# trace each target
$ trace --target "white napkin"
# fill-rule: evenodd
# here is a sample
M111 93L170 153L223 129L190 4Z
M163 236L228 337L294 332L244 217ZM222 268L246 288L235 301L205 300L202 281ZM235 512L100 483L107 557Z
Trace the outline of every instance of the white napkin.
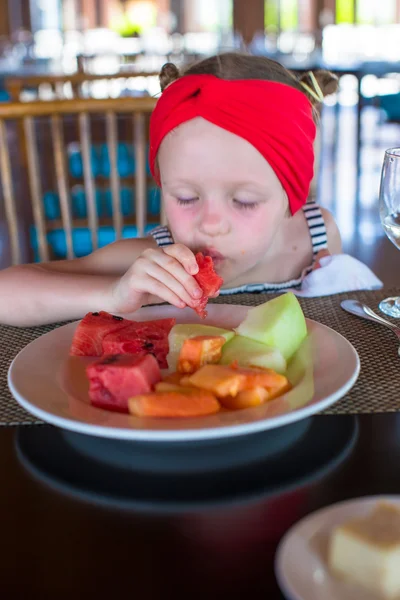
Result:
M319 260L321 267L304 276L300 290L296 289L290 290L298 296L307 297L326 296L343 292L372 289L379 289L383 287L383 284L367 266L352 256L345 254L338 255L328 256L324 257Z

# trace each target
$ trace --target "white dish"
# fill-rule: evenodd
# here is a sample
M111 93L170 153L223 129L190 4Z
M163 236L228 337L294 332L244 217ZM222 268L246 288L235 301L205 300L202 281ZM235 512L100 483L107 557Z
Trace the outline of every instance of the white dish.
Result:
M279 427L303 419L328 407L345 395L354 384L359 374L359 360L356 350L346 339L331 329L314 321L307 320L309 334L307 343L297 352L293 368L294 386L291 391L271 402L255 408L238 411L226 411L207 417L184 419L145 419L103 410L91 406L88 397L88 383L85 373L85 366L90 359L68 356L76 322L58 328L33 341L16 356L9 370L8 381L11 392L16 399L28 412L49 423L70 430L96 436L130 440L175 442L236 436ZM180 310L170 306L154 306L144 308L134 314L135 321L174 317L180 323L201 322L228 328L236 327L244 318L249 308L245 306L213 304L208 307L209 314L206 321L201 321L191 309Z
M369 592L358 586L336 578L329 572L327 562L327 553L329 537L334 527L350 519L362 517L370 513L378 502L383 501L400 506L400 496L383 496L381 497L369 497L352 500L333 505L312 514L300 521L290 529L281 542L276 555L275 568L276 577L283 593L290 600L380 600L376 594Z

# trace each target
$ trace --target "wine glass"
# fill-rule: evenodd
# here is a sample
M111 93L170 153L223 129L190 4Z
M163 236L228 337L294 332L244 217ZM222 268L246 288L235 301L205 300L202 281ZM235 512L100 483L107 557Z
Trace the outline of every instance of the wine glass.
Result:
M400 250L400 148L392 148L385 151L385 153L381 176L379 199L380 218L386 235L395 246ZM400 297L391 297L382 301L379 306L380 310L391 317L400 318Z

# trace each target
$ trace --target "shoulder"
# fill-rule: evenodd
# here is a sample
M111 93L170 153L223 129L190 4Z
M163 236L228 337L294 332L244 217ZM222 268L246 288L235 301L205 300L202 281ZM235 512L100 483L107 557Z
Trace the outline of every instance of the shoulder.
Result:
M331 254L340 254L342 251L342 246L341 237L339 229L331 212L325 208L319 207L324 220L327 233L328 243L328 249Z

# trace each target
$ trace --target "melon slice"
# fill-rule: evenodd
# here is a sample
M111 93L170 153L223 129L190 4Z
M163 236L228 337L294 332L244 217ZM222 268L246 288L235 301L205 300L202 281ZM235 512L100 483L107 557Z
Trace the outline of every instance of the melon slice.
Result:
M280 350L266 345L248 338L237 335L222 347L222 356L219 364L228 365L236 361L239 366L243 367L250 366L254 366L271 369L282 374L286 372L286 361Z
M307 335L307 328L305 318L300 305L294 293L288 292L263 304L249 310L245 319L235 331L240 335L279 349L285 359L288 361L298 349Z
M167 357L168 365L171 369L176 369L180 351L185 340L189 338L201 336L223 336L227 342L235 336L233 331L207 325L195 324L177 324L171 330L168 338L169 346L169 353Z

